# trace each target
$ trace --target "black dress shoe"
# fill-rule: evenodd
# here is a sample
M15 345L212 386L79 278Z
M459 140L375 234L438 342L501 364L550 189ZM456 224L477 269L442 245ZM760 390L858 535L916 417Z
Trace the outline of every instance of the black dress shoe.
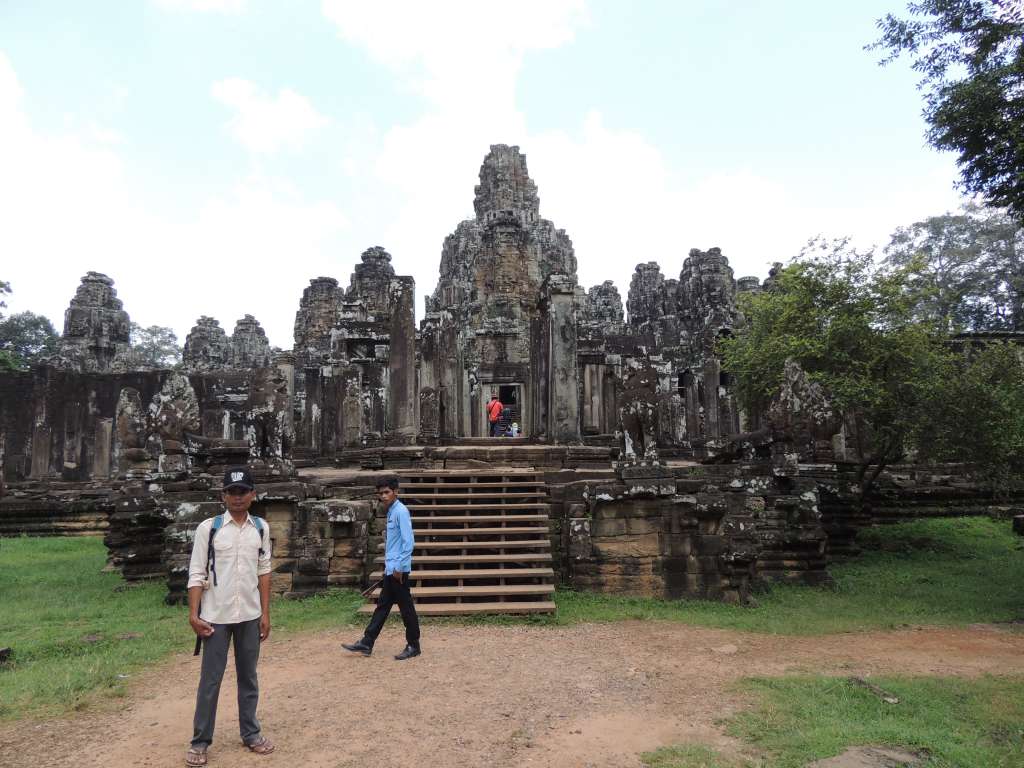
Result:
M362 640L352 643L346 643L341 646L346 650L368 656L372 654L373 647Z
M397 660L403 660L418 656L422 653L419 648L408 644L402 652L394 657Z

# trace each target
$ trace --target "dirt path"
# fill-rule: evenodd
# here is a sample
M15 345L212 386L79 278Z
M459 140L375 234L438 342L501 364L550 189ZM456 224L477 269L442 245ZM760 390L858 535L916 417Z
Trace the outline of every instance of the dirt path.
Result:
M278 753L263 759L244 752L238 740L233 677L229 670L222 692L216 743L210 751L211 766L340 768L374 766L397 768L541 766L564 768L639 766L638 753L667 744L694 741L727 748L732 746L715 722L744 705L728 684L744 676L806 673L943 675L1024 674L1024 635L989 627L850 634L811 638L779 637L695 628L676 624L631 622L562 628L425 626L423 657L402 663L391 660L402 644L400 628L388 626L372 659L341 652L339 642L354 639L351 631L273 638L264 648L260 666L262 724L278 745ZM66 720L0 726L0 755L22 757L9 765L101 767L182 765L190 730L198 663L184 654L139 677L124 710L114 713L93 713Z

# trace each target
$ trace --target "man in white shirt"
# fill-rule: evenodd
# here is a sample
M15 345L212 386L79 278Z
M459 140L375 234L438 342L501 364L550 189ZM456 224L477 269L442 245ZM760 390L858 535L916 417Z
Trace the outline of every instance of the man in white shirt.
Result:
M191 745L186 756L186 765L194 767L207 765L207 750L212 742L220 687L226 665L229 641L233 641L237 677L239 720L242 741L253 753L269 755L275 747L262 733L256 715L258 697L257 664L261 644L270 634L269 602L270 596L271 546L269 528L264 520L249 515L248 511L256 497L253 480L248 467L227 470L224 478L222 497L226 510L222 515L202 521L196 530L189 572L188 589L191 627L202 641L203 654Z

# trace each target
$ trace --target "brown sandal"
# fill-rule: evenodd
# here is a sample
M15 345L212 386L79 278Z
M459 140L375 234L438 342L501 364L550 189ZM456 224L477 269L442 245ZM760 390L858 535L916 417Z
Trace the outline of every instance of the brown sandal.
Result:
M267 755L273 752L275 748L274 744L270 740L265 737L261 737L259 741L252 744L247 744L246 747L251 751L257 754L263 755Z
M208 762L207 750L192 747L186 752L185 764L191 768L199 768L202 766L206 766Z

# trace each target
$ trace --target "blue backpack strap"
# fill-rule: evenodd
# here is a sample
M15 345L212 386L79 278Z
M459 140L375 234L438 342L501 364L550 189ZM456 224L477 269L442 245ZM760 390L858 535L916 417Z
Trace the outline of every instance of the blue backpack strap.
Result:
M263 519L255 516L250 516L260 536L260 547L257 555L261 558L264 554L264 549L263 545L264 537L264 530L265 528Z
M208 543L207 574L212 574L214 587L217 585L215 558L214 537L218 530L222 527L224 518L224 513L223 513L214 518L210 531Z

